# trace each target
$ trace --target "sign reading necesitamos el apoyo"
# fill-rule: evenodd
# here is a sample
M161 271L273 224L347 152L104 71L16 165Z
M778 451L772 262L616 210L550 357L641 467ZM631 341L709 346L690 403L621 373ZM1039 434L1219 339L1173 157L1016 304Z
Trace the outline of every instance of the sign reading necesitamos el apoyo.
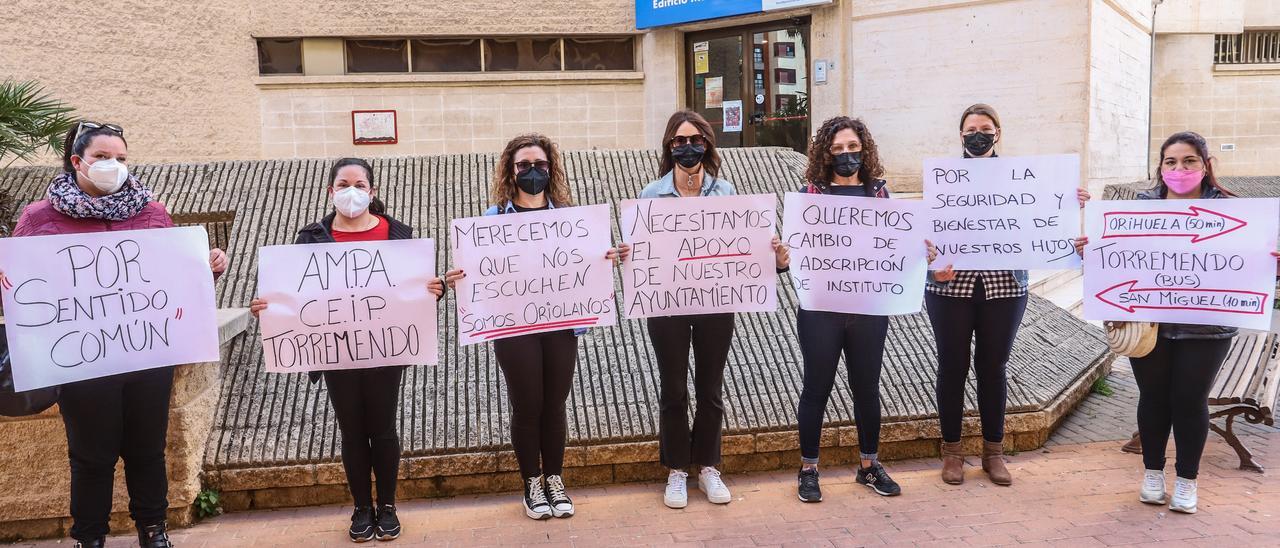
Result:
M831 3L832 0L636 0L636 29L642 29L740 15L780 10Z
M1090 241L1084 254L1084 318L1092 320L1145 321L1230 326L1262 330L1270 330L1277 260L1269 253L1276 248L1280 208L1280 199L1089 201L1086 207L1086 225Z

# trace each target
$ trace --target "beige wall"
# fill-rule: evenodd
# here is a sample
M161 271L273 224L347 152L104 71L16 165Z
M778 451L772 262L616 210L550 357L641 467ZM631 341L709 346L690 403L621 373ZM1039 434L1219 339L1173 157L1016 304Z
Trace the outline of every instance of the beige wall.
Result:
M263 158L420 155L499 151L512 136L535 131L549 135L565 149L618 148L640 148L645 147L643 83L637 81L629 83L580 84L558 82L551 91L544 82L524 85L469 85L448 86L296 88L262 90L260 103L263 122ZM400 141L393 145L352 145L351 110L395 109Z
M1150 3L1146 0L1090 0L1090 66L1088 143L1086 161L1086 171L1090 193L1101 197L1106 184L1130 182L1147 178L1146 154L1150 68L1151 22Z
M1216 159L1215 170L1220 175L1280 175L1280 65L1265 66L1249 65L1215 67L1213 63L1214 36L1210 34L1157 34L1155 84L1152 138L1153 162L1161 143L1169 134L1190 129L1205 136ZM1236 151L1221 151L1221 144L1235 144Z
M931 156L960 156L959 115L971 103L986 102L995 107L1002 117L1004 138L999 151L1005 155L1083 153L1086 142L1089 86L1088 74L1089 10L1080 0L1019 0L988 2L948 2L959 6L919 9L935 2L882 0L855 3L852 25L852 97L849 114L864 117L876 137L891 185L899 189L920 189L922 160Z
M16 0L0 19L0 79L38 80L51 94L75 107L82 117L121 124L126 130L132 161L153 162L258 157L259 125L256 92L249 79L257 73L255 45L240 25L248 0L211 0L197 3L163 2L109 6L85 1L67 2Z

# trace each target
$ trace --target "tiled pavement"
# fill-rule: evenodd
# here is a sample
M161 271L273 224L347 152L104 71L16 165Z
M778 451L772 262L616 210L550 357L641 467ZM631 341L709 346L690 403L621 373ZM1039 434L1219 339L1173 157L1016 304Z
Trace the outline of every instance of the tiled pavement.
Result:
M989 484L979 469L970 465L965 485L949 486L938 480L936 459L890 462L889 469L905 489L901 498L880 498L856 483L849 469L824 469L824 503L806 505L795 500L793 471L726 477L736 499L727 506L712 506L693 488L689 507L679 512L661 506L661 484L630 484L573 490L579 513L572 519L535 522L523 517L515 494L407 501L399 506L406 533L389 546L429 545L692 546L788 545L803 546L880 546L884 545L959 546L1011 545L1028 546L1212 546L1216 548L1280 546L1280 484L1274 476L1236 470L1236 455L1213 433L1200 468L1200 513L1188 516L1136 502L1141 467L1139 457L1118 452L1119 442L1131 434L1135 389L1126 363L1120 361L1108 381L1116 392L1112 397L1092 396L1072 415L1045 448L1009 457L1016 484L1006 489ZM175 533L179 546L348 546L344 533L349 508L329 507L228 514ZM1245 427L1242 438L1260 455L1263 465L1280 471L1280 429ZM107 543L112 548L132 545L126 536ZM30 546L66 546L65 542L43 541Z

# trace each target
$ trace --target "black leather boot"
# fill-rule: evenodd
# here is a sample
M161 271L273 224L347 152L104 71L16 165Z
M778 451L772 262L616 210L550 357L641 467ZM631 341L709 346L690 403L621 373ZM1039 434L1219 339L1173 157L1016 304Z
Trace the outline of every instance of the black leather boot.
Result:
M167 523L161 521L160 523L138 528L138 536L140 548L174 548L166 532Z

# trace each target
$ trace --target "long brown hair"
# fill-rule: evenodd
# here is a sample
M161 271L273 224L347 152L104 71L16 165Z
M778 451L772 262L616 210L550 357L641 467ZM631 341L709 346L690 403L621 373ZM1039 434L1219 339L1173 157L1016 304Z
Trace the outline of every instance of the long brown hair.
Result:
M808 149L808 165L805 176L807 181L825 191L830 187L833 176L831 165L833 158L829 150L837 133L845 129L853 129L862 147L862 164L855 177L869 189L871 183L883 176L884 169L879 156L877 145L862 119L853 119L846 116L837 116L824 121L817 131Z
M671 150L671 143L680 127L686 122L691 123L698 131L706 142L706 149L702 161L702 167L706 174L712 177L718 177L721 163L716 147L714 130L704 117L692 110L681 110L672 114L667 123L661 144L661 157L659 171L660 178L673 170L675 165Z
M1217 180L1213 170L1212 158L1209 154L1206 140L1200 134L1190 131L1174 133L1164 141L1160 148L1160 161L1157 167L1155 179L1162 197L1167 196L1167 187L1163 179L1162 170L1159 166L1163 164L1166 149L1175 144L1180 143L1186 144L1192 147L1200 157L1205 166L1205 174L1201 184L1208 184L1227 196L1235 197L1236 195L1221 185Z
M499 158L492 181L490 195L490 204L500 207L513 200L518 192L515 182L516 171L514 164L514 157L518 151L527 147L538 147L546 154L549 167L550 180L547 191L550 204L556 207L573 205L568 186L567 178L558 146L548 136L532 133L517 136L507 143Z

